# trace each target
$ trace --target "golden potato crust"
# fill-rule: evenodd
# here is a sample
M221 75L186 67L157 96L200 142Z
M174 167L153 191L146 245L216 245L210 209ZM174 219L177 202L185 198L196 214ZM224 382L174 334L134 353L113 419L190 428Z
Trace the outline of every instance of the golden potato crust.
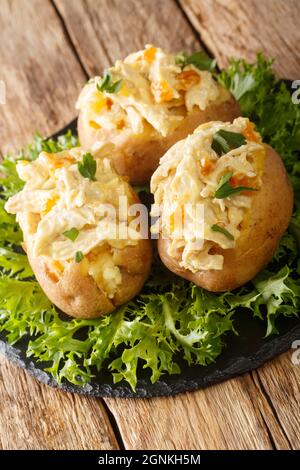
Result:
M84 271L82 263L72 262L59 279L54 274L49 267L44 257L37 257L33 256L31 250L27 248L27 253L30 264L40 285L49 299L59 308L69 316L88 319L100 317L101 315L112 312L116 307L127 302L139 292L143 285L149 274L152 258L152 250L150 240L140 240L137 245L128 247L123 250L117 250L116 265L120 266L122 277L122 282L117 291L113 299L108 299L104 292L91 276ZM130 253L131 261L127 258Z
M128 176L131 184L141 185L147 183L158 166L160 159L169 148L178 141L185 138L195 130L199 125L213 120L226 121L231 121L240 115L240 108L236 100L231 96L229 99L218 104L211 105L203 111L196 107L193 112L189 113L176 130L167 137L163 137L156 132L146 133L139 135L124 133L124 139L120 138L111 158L114 167L119 174ZM78 120L78 133L80 142L82 147L88 150L99 140L99 131L89 126L84 122L80 112ZM97 150L93 154L97 157Z
M171 257L167 251L169 243L168 239L159 239L158 244L159 254L163 262L171 271L209 291L220 292L234 289L244 284L250 280L270 262L282 236L287 228L293 211L293 192L282 160L272 147L266 146L266 155L261 189L252 195L252 206L243 222L241 232L234 249L223 249L217 246L215 252L224 255L224 264L222 270L201 271L194 273L179 266L179 260Z

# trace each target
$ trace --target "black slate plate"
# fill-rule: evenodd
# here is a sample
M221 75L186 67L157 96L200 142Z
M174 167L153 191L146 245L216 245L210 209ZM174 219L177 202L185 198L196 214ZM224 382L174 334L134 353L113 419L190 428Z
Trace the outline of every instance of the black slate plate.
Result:
M151 384L149 374L141 368L138 373L139 379L135 394L127 383L113 384L111 374L106 371L102 371L84 388L65 383L58 385L51 375L42 370L48 365L42 363L38 363L26 357L26 352L28 339L24 338L14 346L8 346L4 332L0 332L0 352L6 355L8 359L26 370L38 380L43 383L69 392L78 393L102 397L136 397L134 398L174 395L178 393L200 389L244 373L259 367L279 354L291 348L293 341L300 339L300 320L296 318L291 319L283 318L279 319L277 324L280 335L264 339L266 323L254 318L249 312L241 310L240 315L235 321L235 328L239 333L239 337L231 333L226 336L226 347L215 363L205 367L199 366L189 366L179 358L177 359L182 371L180 375L166 375L155 384ZM69 129L76 133L76 119L51 137L55 138L64 133ZM290 86L291 82L286 82Z

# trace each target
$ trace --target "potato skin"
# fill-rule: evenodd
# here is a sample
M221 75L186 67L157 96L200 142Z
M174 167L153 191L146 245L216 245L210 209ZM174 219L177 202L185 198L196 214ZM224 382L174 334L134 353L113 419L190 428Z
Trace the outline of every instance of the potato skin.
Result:
M293 211L293 192L282 160L272 147L266 146L266 155L261 189L252 195L252 205L243 223L241 233L234 249L223 250L219 247L216 251L224 256L224 264L222 270L201 271L194 273L179 266L179 261L169 256L167 250L169 243L168 239L159 239L158 244L158 251L163 262L171 271L205 289L214 292L221 292L235 289L254 278L271 260L281 238L288 226Z
M78 318L87 319L97 318L105 314L113 311L116 307L125 303L139 293L149 275L152 259L152 247L150 239L142 239L138 241L136 245L130 245L121 249L114 248L113 253L114 264L119 267L122 275L122 281L113 299L108 299L105 293L92 277L88 274L83 262L79 263L73 261L63 273L59 279L53 272L47 261L47 258L43 256L36 257L33 252L29 237L24 232L24 248L27 254L29 262L39 284L49 299L61 310L68 315ZM130 194L130 204L141 202L132 188Z
M49 299L61 310L68 315L74 317L88 319L98 317L113 310L114 306L107 298L104 293L97 285L91 276L83 274L79 263L72 262L59 280L56 280L44 257L35 257L29 248L27 254L30 264L39 284Z
M108 299L104 292L91 276L85 272L81 263L72 262L59 279L56 279L47 263L47 259L43 256L37 257L34 256L30 248L26 243L26 249L29 262L41 287L49 299L60 309L67 314L73 317L88 319L96 318L111 312L118 306L127 302L139 292L143 285L149 274L152 258L152 253L151 242L148 240L140 240L137 245L128 247L123 250L118 250L118 258L115 263L120 266L122 277L122 282L116 294L113 299ZM130 266L125 268L127 258L128 254L138 261Z
M155 131L150 133L145 133L141 135L136 135L126 133L118 139L115 150L110 158L116 171L121 175L127 176L131 184L141 185L147 183L158 166L160 159L169 148L178 141L184 139L196 129L199 125L213 120L230 121L241 115L239 104L231 95L229 99L218 104L211 105L203 111L198 108L188 114L177 129L167 137L163 137ZM81 146L87 150L91 149L94 143L101 140L99 131L92 128L86 125L82 118L81 112L78 119L78 133ZM93 154L97 157L97 150Z

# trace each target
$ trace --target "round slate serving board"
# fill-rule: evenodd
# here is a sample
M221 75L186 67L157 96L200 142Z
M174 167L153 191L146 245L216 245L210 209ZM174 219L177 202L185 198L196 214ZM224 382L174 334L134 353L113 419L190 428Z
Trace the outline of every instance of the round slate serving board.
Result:
M280 335L275 336L265 339L266 323L258 319L254 319L251 313L241 309L240 315L235 317L234 325L239 334L238 336L231 333L225 338L226 346L222 354L217 358L215 363L205 367L201 366L189 366L179 356L177 361L181 368L181 374L171 376L167 374L154 384L151 384L149 373L141 368L138 373L139 379L135 393L127 383L113 384L111 374L105 370L95 376L91 382L86 387L80 387L65 383L58 385L51 375L43 371L47 364L39 363L26 357L26 351L29 338L24 338L14 346L8 345L4 331L0 333L0 351L11 361L25 369L39 381L50 386L74 393L78 393L102 397L133 397L138 398L160 396L168 396L183 392L196 390L225 380L259 367L269 360L292 347L293 341L300 339L300 320L296 318L278 318L277 325ZM71 129L73 133L76 132L76 119L51 137L55 138Z

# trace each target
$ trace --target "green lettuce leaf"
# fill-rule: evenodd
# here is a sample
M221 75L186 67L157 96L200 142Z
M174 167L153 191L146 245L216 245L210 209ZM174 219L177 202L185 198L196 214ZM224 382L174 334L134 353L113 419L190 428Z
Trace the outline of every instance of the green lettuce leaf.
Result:
M262 54L258 54L256 64L250 64L243 60L231 60L229 67L225 70L217 77L220 83L230 90L239 102L241 109L243 115L247 116L255 123L265 142L274 147L281 156L286 166L289 173L295 190L300 188L300 163L299 159L300 145L300 106L293 103L290 92L285 84L280 81L275 75L272 70L272 60L266 60Z

